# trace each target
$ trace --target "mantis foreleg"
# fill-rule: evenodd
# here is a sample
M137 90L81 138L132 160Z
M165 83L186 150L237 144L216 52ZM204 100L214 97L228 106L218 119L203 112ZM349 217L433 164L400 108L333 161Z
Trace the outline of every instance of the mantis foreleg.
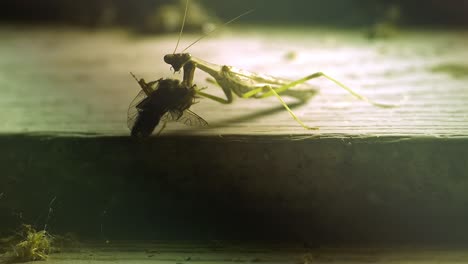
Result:
M222 104L229 104L233 101L231 100L226 99L216 96L199 91L197 91L197 94L201 96L215 101Z

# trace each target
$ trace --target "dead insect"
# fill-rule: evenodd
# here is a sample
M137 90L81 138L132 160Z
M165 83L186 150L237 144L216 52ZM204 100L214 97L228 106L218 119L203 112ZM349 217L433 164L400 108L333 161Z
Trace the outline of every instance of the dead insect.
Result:
M195 85L188 86L175 79L161 79L147 83L143 78L139 80L131 73L142 89L129 106L127 120L128 127L131 131L131 135L135 137L147 137L151 135L158 124L163 120L164 124L158 134L160 134L168 121L177 121L190 126L207 126L208 124L204 119L189 110L192 105L196 103L197 93L198 90Z

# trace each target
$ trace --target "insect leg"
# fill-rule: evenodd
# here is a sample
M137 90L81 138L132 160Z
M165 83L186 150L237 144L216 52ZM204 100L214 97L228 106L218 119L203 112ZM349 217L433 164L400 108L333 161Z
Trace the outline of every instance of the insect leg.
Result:
M227 99L226 99L216 96L199 91L197 91L197 94L201 96L215 101L222 104L228 104L232 103L232 94L230 100L228 96Z
M193 86L193 82L195 70L196 68L196 64L190 61L183 66L184 71L183 80L183 82L184 84L189 87Z
M222 89L226 96L226 99L220 98L220 97L205 93L201 91L203 89L197 89L196 91L198 95L199 95L223 104L228 104L232 103L233 99L232 90L228 87L221 86ZM184 70L183 83L188 86L193 86L193 82L195 70L197 67L197 63L190 61L184 65ZM214 84L220 85L214 80L209 79L211 80L208 82L216 83Z
M205 88L199 89L196 90L197 94L201 96L215 101L219 103L225 104L229 104L233 102L233 97L231 89L228 87L222 86L217 83L216 80L213 80L209 79L209 83L210 82L217 85L221 87L226 97L226 99L216 96L206 93L205 93L201 91Z
M139 84L140 86L147 96L149 96L153 91L149 84L147 83L146 82L143 78L139 80L138 79L131 71L130 73L133 77Z
M269 93L272 95L276 96L281 103L284 107L289 113L296 122L298 123L304 128L308 130L317 130L320 128L316 127L312 127L308 126L297 117L294 113L289 107L279 94L278 95L277 89L272 88L270 85L269 85L262 87L262 92L264 88L269 89ZM254 94L255 95L250 95L252 96L256 95ZM251 92L252 91L248 92L251 93Z
M163 131L166 127L167 125L167 121L164 121L161 128L156 135L157 136L159 136Z
M356 92L342 83L335 79L329 76L322 72L318 72L313 74L312 74L303 78L285 85L274 90L271 90L259 96L261 98L263 98L275 95L273 92L280 93L300 84L301 84L315 78L324 77L333 82L342 88L347 91L358 99L369 103L375 106L383 108L392 108L396 105L384 104L375 102L364 96ZM248 93L254 92L256 89Z

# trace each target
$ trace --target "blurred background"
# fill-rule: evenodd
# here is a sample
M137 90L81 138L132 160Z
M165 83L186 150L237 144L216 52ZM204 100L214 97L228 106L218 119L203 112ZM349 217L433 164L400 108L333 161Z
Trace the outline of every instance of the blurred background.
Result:
M236 23L285 24L306 24L353 27L361 27L389 21L406 26L445 26L468 27L468 0L432 0L420 1L386 0L299 0L286 1L254 0L221 1L217 0L192 0L190 10L189 29L198 29L205 21L219 18L222 22L236 16L249 9L255 9L255 14L244 17ZM66 0L2 0L0 4L0 19L5 22L44 24L65 24L91 28L115 26L128 27L140 32L172 32L177 28L185 5L185 0L140 0L136 1L120 0L84 0L80 1Z

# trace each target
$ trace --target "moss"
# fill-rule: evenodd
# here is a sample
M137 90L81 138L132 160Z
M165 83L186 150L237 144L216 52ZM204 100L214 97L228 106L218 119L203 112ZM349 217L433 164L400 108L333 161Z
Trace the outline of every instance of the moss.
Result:
M30 225L23 225L21 231L17 233L17 236L8 237L2 240L6 246L6 244L10 244L10 249L4 254L7 258L7 263L15 263L33 261L46 260L48 257L52 249L52 236L44 230L38 231Z

